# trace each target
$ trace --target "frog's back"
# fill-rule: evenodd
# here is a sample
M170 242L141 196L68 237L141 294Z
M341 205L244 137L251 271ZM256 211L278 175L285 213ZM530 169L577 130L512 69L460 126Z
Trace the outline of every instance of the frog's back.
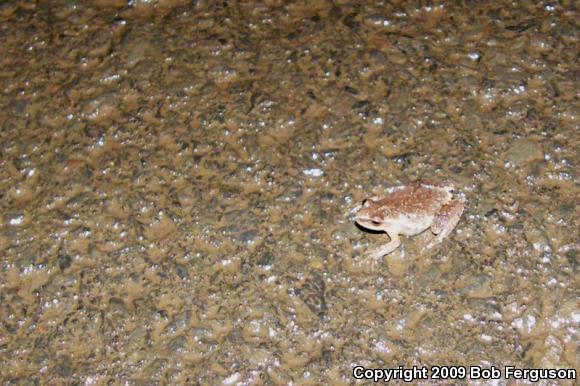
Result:
M407 215L415 217L425 216L430 218L449 198L450 194L435 184L428 180L417 180L405 186L396 189L390 194L380 200L377 206L384 208L389 212L387 216L392 217L400 215Z

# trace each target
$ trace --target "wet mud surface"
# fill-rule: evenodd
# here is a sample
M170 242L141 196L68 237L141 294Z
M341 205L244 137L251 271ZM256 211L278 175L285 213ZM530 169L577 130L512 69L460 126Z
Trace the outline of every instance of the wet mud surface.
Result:
M573 2L357 2L208 2L96 0L92 2L4 2L0 6L0 376L3 384L143 384L351 384L353 366L463 365L579 368L578 204L578 12ZM418 178L450 179L463 193L467 205L458 226L443 243L429 250L430 232L403 238L401 247L384 258L369 258L367 253L389 242L386 234L366 232L353 224L351 210L364 199Z

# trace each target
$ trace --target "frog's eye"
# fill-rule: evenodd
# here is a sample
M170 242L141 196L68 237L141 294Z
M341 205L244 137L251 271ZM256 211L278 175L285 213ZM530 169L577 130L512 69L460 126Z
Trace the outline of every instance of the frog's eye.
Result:
M372 202L373 204L374 202L372 199L368 198L363 201L362 206L366 208L370 206L371 206Z

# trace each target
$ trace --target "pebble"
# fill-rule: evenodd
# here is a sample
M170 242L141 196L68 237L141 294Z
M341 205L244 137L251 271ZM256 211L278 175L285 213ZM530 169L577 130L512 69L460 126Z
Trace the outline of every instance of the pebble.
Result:
M540 145L533 141L525 139L521 139L516 141L512 144L508 150L506 155L509 162L515 166L521 166L530 162L543 159L544 155L543 151Z

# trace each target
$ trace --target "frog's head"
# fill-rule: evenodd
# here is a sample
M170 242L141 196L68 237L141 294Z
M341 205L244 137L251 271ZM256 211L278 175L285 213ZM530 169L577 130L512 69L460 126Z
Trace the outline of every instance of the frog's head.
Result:
M365 200L358 211L355 216L355 222L361 226L367 229L374 230L382 230L382 226L384 223L384 217L383 213L379 210L379 206L374 198L370 198Z

